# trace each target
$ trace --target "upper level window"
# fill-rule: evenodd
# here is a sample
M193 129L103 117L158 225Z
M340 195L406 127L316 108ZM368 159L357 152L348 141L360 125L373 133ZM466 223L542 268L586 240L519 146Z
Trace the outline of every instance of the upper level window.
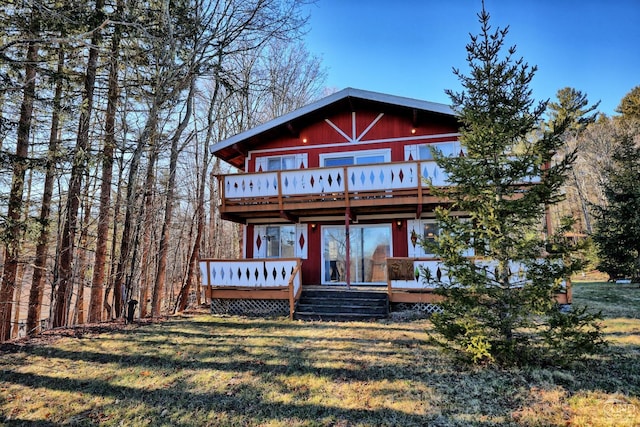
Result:
M442 152L443 156L450 157L458 156L460 151L460 145L456 142L449 142L447 143L440 143L421 145L419 148L419 154L420 160L434 160L432 149L436 149Z
M261 172L287 170L302 169L307 167L307 153L299 153L294 154L271 156L257 156L255 162L255 172Z
M380 163L385 163L390 161L390 154L389 150L377 150L373 151L351 152L346 153L326 154L320 156L321 160L321 164L325 167L331 167L355 165L373 164Z
M447 157L455 157L460 156L460 154L463 150L459 142L455 141L450 142L434 143L427 144L411 145L405 146L405 161L414 161L418 160L425 161L433 161L434 159L432 149L436 149L442 152L443 155Z
M296 169L295 162L295 156L291 155L292 156L279 156L271 157L267 158L267 171L287 170Z

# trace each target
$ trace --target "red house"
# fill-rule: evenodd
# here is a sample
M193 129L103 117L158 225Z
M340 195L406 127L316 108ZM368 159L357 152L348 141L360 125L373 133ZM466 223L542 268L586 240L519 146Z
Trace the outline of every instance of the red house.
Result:
M418 277L420 267L429 270L435 278L444 274L437 259L424 252L419 240L431 238L438 232L433 213L435 206L448 202L431 194L427 181L437 186L447 186L447 176L434 162L429 147L436 147L446 154L456 156L463 154L458 138L459 123L453 111L446 105L349 88L213 145L210 149L214 155L238 168L242 172L219 177L222 218L245 225L244 254L241 260L201 260L202 283L206 287L214 311L240 312L245 309L287 311L293 316L302 290L343 289L372 290L387 296L390 302L431 303L437 300L431 284Z

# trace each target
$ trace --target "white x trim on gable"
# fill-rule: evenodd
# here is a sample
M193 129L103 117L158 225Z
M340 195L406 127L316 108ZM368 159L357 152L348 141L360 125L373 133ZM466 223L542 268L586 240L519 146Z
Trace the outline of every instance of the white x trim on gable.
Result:
M346 131L342 129L338 126L328 119L325 119L325 122L335 130L349 142L360 142L362 139L375 125L384 115L384 113L380 113L367 127L360 135L357 135L356 118L356 112L352 112L351 129L351 135L349 136Z

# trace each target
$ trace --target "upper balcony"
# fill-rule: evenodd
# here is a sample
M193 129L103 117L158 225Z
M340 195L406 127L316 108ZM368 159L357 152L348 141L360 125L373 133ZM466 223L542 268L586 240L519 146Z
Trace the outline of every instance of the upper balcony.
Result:
M446 173L433 161L409 161L390 163L275 171L224 175L220 177L221 213L224 218L245 223L250 219L281 217L296 222L304 218L344 215L347 211L353 220L362 215L419 215L431 205L436 205L447 201L432 194L428 182L441 188L448 185Z

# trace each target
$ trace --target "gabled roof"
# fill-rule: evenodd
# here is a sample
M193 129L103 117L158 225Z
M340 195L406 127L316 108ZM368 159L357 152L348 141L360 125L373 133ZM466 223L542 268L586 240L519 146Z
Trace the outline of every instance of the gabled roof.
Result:
M267 139L274 138L285 133L290 134L294 133L305 125L317 120L323 120L327 115L347 109L354 112L357 107L384 105L388 108L399 110L411 110L414 117L423 114L448 116L448 120L455 120L456 114L448 105L368 91L351 88L347 88L298 109L217 143L210 146L211 153L237 167L243 167L246 153Z

